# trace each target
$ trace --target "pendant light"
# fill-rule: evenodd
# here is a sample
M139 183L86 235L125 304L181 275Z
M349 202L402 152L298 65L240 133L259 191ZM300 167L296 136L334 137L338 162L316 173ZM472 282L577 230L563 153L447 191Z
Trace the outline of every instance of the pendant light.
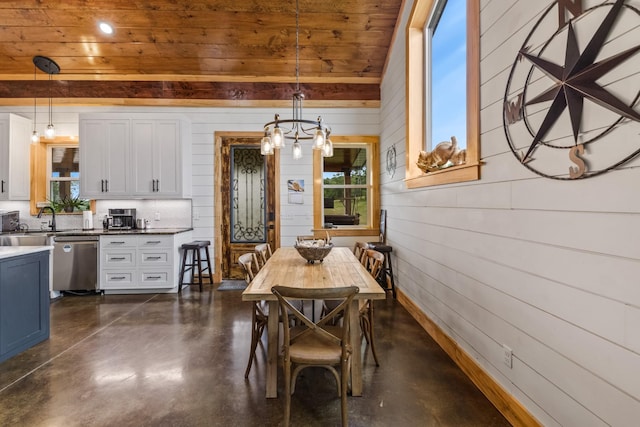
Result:
M39 141L39 134L36 128L37 124L37 96L35 96L34 99L34 105L33 126L33 131L31 137L31 142L35 144ZM36 73L37 69L35 63L34 64L34 83L36 80Z
M55 136L55 127L52 122L52 75L60 73L60 68L56 62L51 59L47 57L41 56L35 56L33 59L34 65L39 69L49 75L49 97L48 104L49 108L48 117L48 123L47 127L45 131L45 137L48 139L53 139Z
M267 155L273 154L273 149L285 148L285 139L293 140L292 154L294 159L298 159L302 158L302 148L299 140L311 140L313 150L322 150L324 156L328 157L333 155L333 147L329 139L331 129L323 123L320 116L316 121L302 119L302 104L304 99L304 95L301 91L299 81L299 0L296 0L296 67L295 71L296 83L296 89L292 97L293 109L293 117L290 119L281 119L279 114L275 114L274 120L264 125L265 135L262 139L261 144L261 151ZM307 127L304 125L312 125Z

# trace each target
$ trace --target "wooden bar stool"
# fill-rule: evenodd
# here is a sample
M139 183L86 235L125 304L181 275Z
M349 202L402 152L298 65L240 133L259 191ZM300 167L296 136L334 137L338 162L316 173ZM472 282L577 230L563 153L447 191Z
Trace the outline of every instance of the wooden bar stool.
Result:
M380 210L380 238L378 242L368 242L369 248L377 251L383 254L385 258L382 270L377 280L386 291L391 291L394 299L396 298L396 294L394 277L392 267L391 254L393 249L392 246L386 244L386 223L387 215L386 210Z
M208 271L209 284L213 284L211 264L209 250L210 241L199 240L183 244L181 248L183 252L178 292L181 292L183 285L199 285L199 290L202 291L203 277L203 273ZM191 281L187 283L184 282L185 274L191 270ZM205 252L205 260L202 259L202 248ZM206 261L206 266L203 267L203 261Z

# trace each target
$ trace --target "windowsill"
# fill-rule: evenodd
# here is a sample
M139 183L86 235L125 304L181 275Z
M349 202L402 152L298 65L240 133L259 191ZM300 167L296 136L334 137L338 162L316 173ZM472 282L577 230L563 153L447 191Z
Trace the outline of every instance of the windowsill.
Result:
M417 188L462 182L477 180L480 178L480 163L456 166L436 171L407 178L404 180L406 184L407 188Z
M325 237L327 232L331 237L355 236L372 236L378 239L379 235L379 229L363 228L351 228L342 227L338 228L330 228L311 229L315 237Z

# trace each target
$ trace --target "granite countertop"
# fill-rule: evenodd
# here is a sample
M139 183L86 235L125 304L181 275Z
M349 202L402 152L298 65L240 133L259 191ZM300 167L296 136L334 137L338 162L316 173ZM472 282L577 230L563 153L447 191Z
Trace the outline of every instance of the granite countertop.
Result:
M0 246L0 259L2 259L34 253L39 252L52 250L54 248L51 246Z
M85 230L81 229L73 230L63 230L50 234L57 236L89 236L112 235L145 235L150 234L157 235L159 234L172 235L194 230L191 228L150 228L148 229L116 230L107 230L99 229Z

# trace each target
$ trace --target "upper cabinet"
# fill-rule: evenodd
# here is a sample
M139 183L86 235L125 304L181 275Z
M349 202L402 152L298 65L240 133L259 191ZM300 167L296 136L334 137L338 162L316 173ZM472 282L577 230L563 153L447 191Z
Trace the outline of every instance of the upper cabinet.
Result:
M80 193L83 198L91 199L122 198L129 194L129 177L130 124L129 120L115 119L80 119L80 133L79 137L80 157Z
M80 116L81 192L84 198L105 199L119 199L129 197L143 199L166 198L191 198L191 172L188 166L191 161L191 142L189 121L178 115L164 114L154 114L153 118L149 118L145 115L127 115L119 114L89 114Z
M0 113L0 200L29 200L30 196L30 165L29 161L30 145L30 139L32 131L32 120L10 113Z

